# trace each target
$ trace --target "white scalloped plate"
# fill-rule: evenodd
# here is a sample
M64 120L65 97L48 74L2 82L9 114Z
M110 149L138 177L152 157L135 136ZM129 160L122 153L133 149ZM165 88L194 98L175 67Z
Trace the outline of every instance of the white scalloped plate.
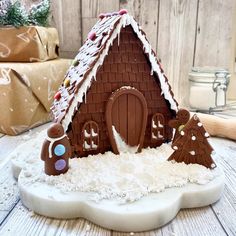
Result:
M166 190L160 193L150 194L133 203L119 204L121 203L109 200L103 200L98 203L89 200L92 193L85 193L77 192L63 193L53 186L50 186L44 183L38 183L36 182L30 185L24 185L24 171L22 171L19 176L18 180L21 199L24 205L35 212L42 215L55 218L67 219L80 217L85 218L103 227L114 230L131 232L144 231L160 227L173 219L181 208L190 208L206 206L215 202L220 198L224 187L224 172L206 185L188 184L183 187L166 189Z

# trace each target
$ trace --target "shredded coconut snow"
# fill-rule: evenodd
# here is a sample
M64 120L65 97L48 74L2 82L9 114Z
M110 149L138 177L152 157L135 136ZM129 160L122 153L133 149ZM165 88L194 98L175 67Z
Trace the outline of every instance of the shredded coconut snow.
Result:
M58 176L49 176L44 173L43 167L44 163L40 159L40 154L41 146L46 134L45 130L34 139L30 140L18 148L13 154L13 161L23 168L23 178L24 184L32 184L36 182L40 182L52 185L64 193L77 191L91 193L90 198L95 201L99 201L103 199L113 199L121 202L133 202L151 193L157 193L163 191L167 188L184 186L189 183L204 184L208 183L221 173L219 169L210 170L201 165L193 164L187 165L183 163L178 163L166 161L167 157L173 152L169 144L163 144L160 148L145 149L140 153L136 154L130 153L123 153L120 155L116 155L111 152L96 155L85 158L75 158L70 160L70 169L66 174Z

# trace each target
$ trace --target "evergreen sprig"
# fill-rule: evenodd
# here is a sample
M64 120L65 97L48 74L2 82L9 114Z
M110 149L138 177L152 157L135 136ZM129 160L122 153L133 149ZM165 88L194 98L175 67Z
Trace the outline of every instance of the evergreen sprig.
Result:
M50 25L49 24L48 20L49 22L50 8L50 1L48 0L43 0L42 2L36 5L32 6L32 7L29 12L29 22L34 25L46 26Z
M28 18L27 13L23 7L21 5L19 1L17 1L10 5L5 16L3 16L3 20L5 24L3 25L12 25L16 27L19 27L23 25L28 25Z
M0 26L9 25L11 25L17 27L31 25L44 26L48 26L49 24L50 8L50 0L44 0L38 4L37 5L33 5L28 12L26 10L21 4L19 0L17 0L13 3L9 1L7 3L8 5L4 4L0 4L3 6L8 8L0 9L1 16L0 19ZM4 1L4 0L0 1L0 3Z

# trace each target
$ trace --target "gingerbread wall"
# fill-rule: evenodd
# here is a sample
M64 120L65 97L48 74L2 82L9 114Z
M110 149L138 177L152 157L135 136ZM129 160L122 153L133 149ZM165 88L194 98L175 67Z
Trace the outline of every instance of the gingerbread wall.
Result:
M143 52L142 45L130 26L129 26L121 30L119 44L118 47L118 39L115 40L109 52L109 54L105 59L103 65L99 70L96 77L96 81L93 81L91 87L88 91L86 97L86 102L81 104L73 119L73 121L70 125L68 131L68 135L72 143L72 151L81 157L100 152L111 151L111 146L109 140L105 117L105 110L107 101L112 92L124 86L132 86L141 92L144 96L146 100L148 108L148 115L147 124L144 141L144 147L152 146L150 147L159 146L163 142L170 140L172 136L172 129L167 126L168 122L174 115L170 110L168 103L161 94L161 91L157 77L151 75L151 69L150 64ZM99 129L99 148L95 151L83 151L83 145L82 130L84 123L90 120L97 122ZM158 112L163 114L165 118L165 139L156 143L151 142L151 121L153 114Z

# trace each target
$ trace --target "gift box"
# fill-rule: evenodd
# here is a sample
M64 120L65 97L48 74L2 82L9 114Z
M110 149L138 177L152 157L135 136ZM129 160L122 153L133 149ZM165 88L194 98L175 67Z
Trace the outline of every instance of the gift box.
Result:
M49 60L54 59L58 57L59 44L58 31L54 28L50 28L35 26L24 26L17 28L9 26L10 27L4 27L0 28L0 62L40 62Z
M33 63L0 63L0 132L10 135L15 135L20 133L33 127L46 122L50 120L50 108L55 94L63 80L65 74L71 63L71 60L67 59L57 59L52 61Z

